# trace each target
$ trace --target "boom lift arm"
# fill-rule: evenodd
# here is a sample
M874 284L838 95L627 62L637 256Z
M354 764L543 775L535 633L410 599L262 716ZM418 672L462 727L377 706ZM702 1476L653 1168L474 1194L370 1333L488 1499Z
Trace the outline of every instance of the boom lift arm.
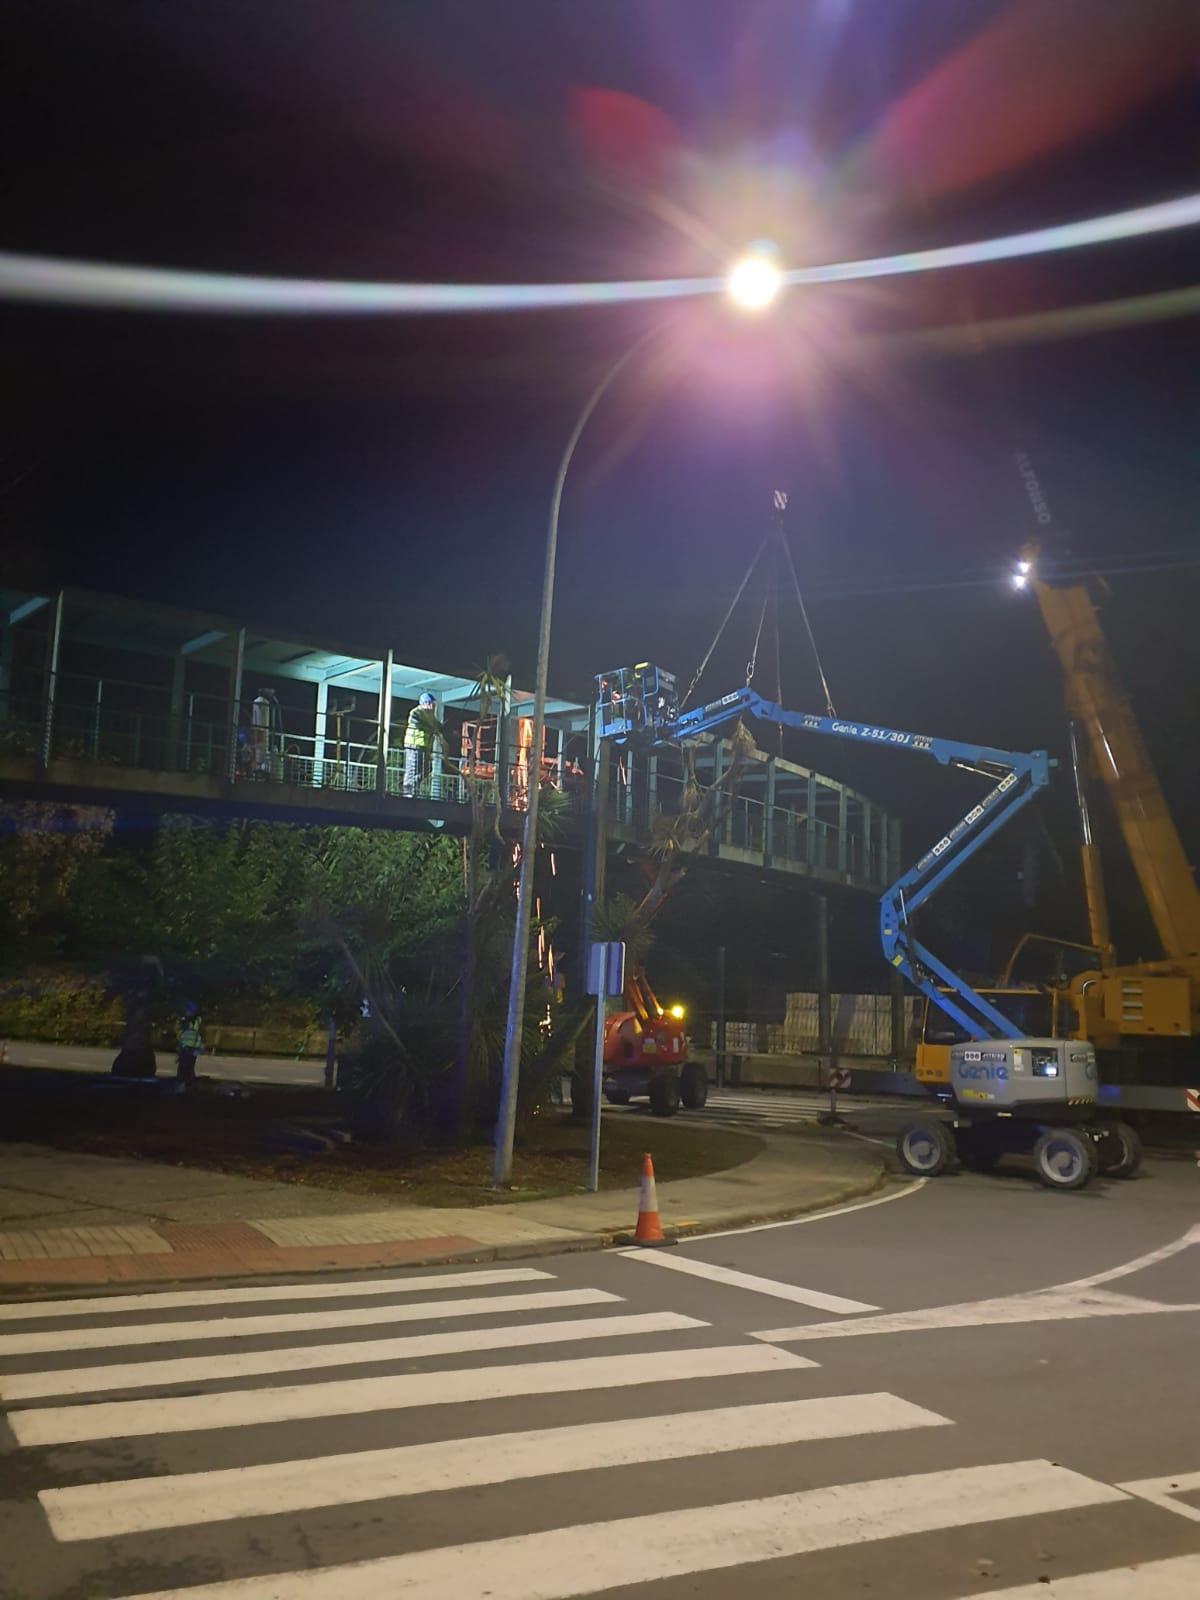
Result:
M618 744L666 745L713 732L745 715L766 723L870 745L905 749L993 780L989 792L881 896L879 936L886 960L956 1021L972 1039L1020 1039L1023 1031L915 938L910 919L964 862L1048 784L1052 762L1046 752L1018 753L915 734L829 716L794 712L765 699L749 686L683 714L676 711L673 678L651 665L608 673L598 678L597 734Z

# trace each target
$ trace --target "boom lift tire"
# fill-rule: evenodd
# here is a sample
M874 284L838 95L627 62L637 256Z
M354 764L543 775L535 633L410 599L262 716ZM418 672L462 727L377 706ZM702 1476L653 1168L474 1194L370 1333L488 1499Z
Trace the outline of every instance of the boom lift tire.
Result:
M1104 1124L1096 1147L1101 1175L1114 1178L1131 1178L1138 1172L1142 1161L1142 1143L1136 1131L1127 1123L1119 1121Z
M946 1171L956 1157L955 1142L950 1127L938 1120L910 1125L902 1130L897 1139L897 1154L902 1165L912 1174L923 1177L937 1176Z
M1038 1138L1033 1149L1033 1160L1040 1181L1048 1187L1064 1190L1080 1189L1086 1186L1098 1169L1099 1159L1094 1142L1088 1132L1070 1127L1050 1128Z
M680 1105L680 1086L678 1078L674 1073L656 1072L651 1080L649 1091L650 1108L654 1115L660 1117L669 1117L675 1115Z
M705 1070L702 1064L693 1062L683 1066L680 1073L679 1090L683 1106L691 1111L703 1108L707 1099L707 1079Z
M608 1104L614 1106L625 1106L629 1104L631 1096L626 1092L615 1090L605 1090L605 1098Z

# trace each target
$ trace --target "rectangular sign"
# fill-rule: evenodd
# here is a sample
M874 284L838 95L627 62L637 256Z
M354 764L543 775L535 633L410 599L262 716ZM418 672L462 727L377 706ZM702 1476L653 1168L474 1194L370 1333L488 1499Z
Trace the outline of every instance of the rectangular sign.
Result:
M618 996L623 993L624 985L625 946L623 942L593 942L589 948L589 959L587 992L592 995Z

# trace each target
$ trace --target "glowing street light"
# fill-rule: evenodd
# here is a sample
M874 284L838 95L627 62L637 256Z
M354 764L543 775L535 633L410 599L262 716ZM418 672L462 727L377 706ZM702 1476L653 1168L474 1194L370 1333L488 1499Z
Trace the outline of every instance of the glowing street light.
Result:
M770 257L761 253L749 253L736 262L730 270L727 279L727 290L732 300L741 308L748 311L761 311L774 301L783 285L784 277L780 269Z
M533 867L536 856L540 785L531 783L527 799L514 930L499 1111L496 1128L492 1180L498 1189L510 1184L526 996L529 933L533 892ZM623 353L593 387L569 434L558 468L550 501L541 603L532 726L531 748L536 753L542 749L560 509L565 481L578 441L597 405L627 364L659 330L655 325ZM785 280L766 247L749 252L732 267L725 281L729 296L742 310L762 312L774 301ZM672 1008L672 1015L680 1014L681 1008Z

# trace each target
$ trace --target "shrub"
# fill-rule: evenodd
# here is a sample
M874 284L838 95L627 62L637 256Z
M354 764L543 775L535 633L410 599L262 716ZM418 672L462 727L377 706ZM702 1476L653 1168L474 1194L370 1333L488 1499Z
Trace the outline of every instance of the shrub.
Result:
M47 977L33 976L0 984L0 1036L16 1039L40 1040L81 1045L115 1046L121 1038L124 1017L120 999L110 994L99 979L64 974Z

